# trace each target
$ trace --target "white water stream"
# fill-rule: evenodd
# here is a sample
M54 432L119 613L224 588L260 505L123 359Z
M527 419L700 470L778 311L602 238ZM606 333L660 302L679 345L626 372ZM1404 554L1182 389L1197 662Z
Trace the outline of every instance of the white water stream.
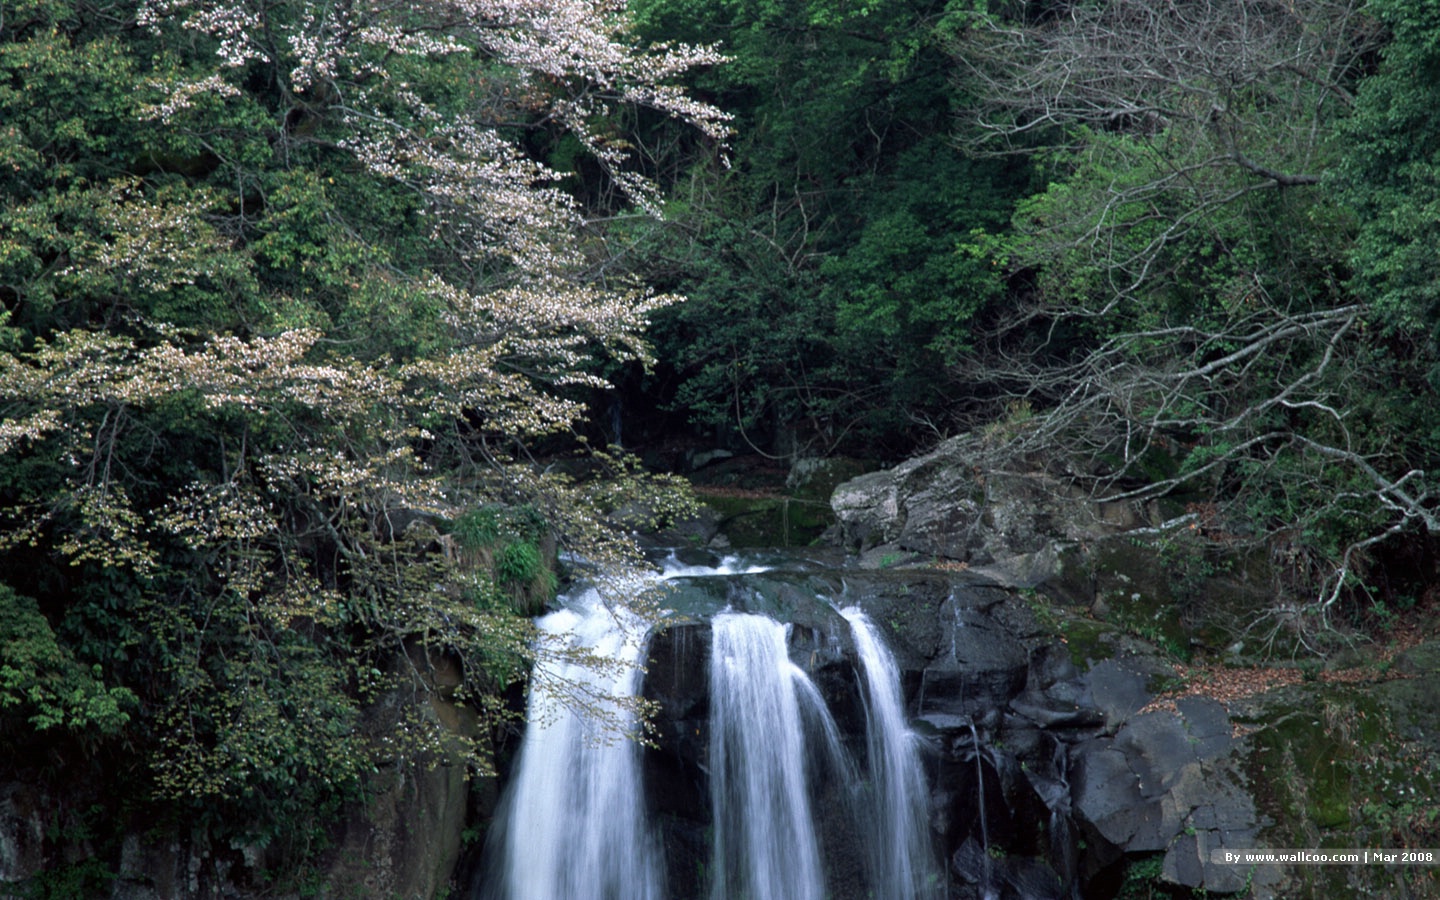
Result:
M658 852L644 813L638 742L632 739L637 719L625 701L638 696L649 630L645 624L606 608L594 590L569 598L567 607L538 621L544 639L532 680L528 713L529 722L517 765L504 833L502 895L509 900L662 900L664 894Z
M725 612L712 620L713 641L710 668L711 728L709 751L712 808L715 813L712 900L742 897L752 900L820 900L824 894L824 878L807 788L806 749L801 703L822 704L805 674L788 658L785 627L767 617Z
M842 609L842 615L850 622L865 678L871 835L868 844L876 896L896 900L918 900L940 896L940 882L934 864L926 812L928 792L914 734L909 730L905 718L897 664L867 616L857 607Z
M821 900L830 893L813 804L818 780L840 796L841 818L855 818L868 861L871 896L888 900L935 900L940 894L927 828L927 792L914 738L906 725L896 663L867 618L857 609L845 609L860 660L866 720L867 772L858 776L818 689L788 655L787 627L765 616L726 610L713 616L709 677L709 790L713 816L708 874L711 900ZM638 726L630 703L639 696L649 637L648 624L606 608L593 590L566 597L566 608L538 620L544 639L530 688L529 720L498 836L497 877L490 890L501 900L666 900L661 854L645 810L639 743L626 737ZM665 577L695 577L761 570L727 561L722 569L668 565Z

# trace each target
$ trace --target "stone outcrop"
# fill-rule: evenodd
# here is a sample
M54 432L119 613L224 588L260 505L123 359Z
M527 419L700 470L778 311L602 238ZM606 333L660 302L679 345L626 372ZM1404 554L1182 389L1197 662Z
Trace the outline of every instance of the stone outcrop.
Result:
M1218 893L1236 891L1247 874L1210 862L1212 848L1254 847L1259 826L1256 808L1236 767L1230 720L1218 702L1198 699L1179 700L1177 712L1143 710L1153 698L1148 683L1172 670L1146 656L1104 660L1085 672L1025 599L970 573L848 571L826 593L866 609L896 656L916 726L928 748L932 828L951 869L952 898L1025 897L1109 896L1130 861L1154 856L1171 884ZM647 791L667 849L669 893L677 900L703 897L709 816L707 782L709 626L695 621L665 628L653 638L644 692L658 707L656 740L645 756ZM863 753L864 704L856 689L856 659L843 623L798 608L798 594L784 601L804 624L791 628L791 656L819 686L847 744ZM742 603L757 592L736 578L726 595ZM808 585L823 593L822 577L811 575ZM1249 880L1265 897L1265 881Z
M865 474L838 485L831 496L841 545L856 553L882 548L968 563L975 567L992 567L991 575L1016 586L1029 586L1055 573L1059 544L1090 541L1136 527L1145 523L1145 511L1129 504L1093 502L1064 479L1018 461L1009 471L982 470L965 437L948 439L926 455L906 461L890 469Z
M1272 610L1284 574L1264 547L1189 540L1183 510L1167 502L1143 508L1096 503L1042 465L1011 464L1005 473L981 469L962 438L945 442L928 455L842 483L833 494L838 543L860 556L860 566L889 570L956 560L971 574L1011 588L1035 588L1036 605L1065 620L1074 665L1040 665L1032 654L1020 691L1014 678L1012 640L1026 631L1011 620L997 639L967 621L978 671L953 670L943 653L924 662L919 720L935 728L943 748L936 803L961 830L947 832L954 873L982 868L969 896L1057 897L1055 883L1091 885L1096 896L1113 896L1122 878L1145 878L1215 895L1245 891L1247 896L1349 896L1382 889L1393 873L1333 866L1236 868L1215 864L1213 850L1233 847L1432 846L1440 838L1431 803L1422 810L1415 799L1414 774L1434 770L1440 747L1433 724L1440 712L1440 652L1432 642L1398 654L1388 674L1367 649L1342 665L1370 664L1331 684L1326 677L1226 704L1193 697L1152 708L1152 683L1173 682L1174 672L1160 661L1203 655L1239 665L1259 661L1247 625ZM1022 849L999 865L978 851L984 840L969 823L980 818ZM1024 824L1049 815L1049 849L1024 851ZM1068 828L1069 845L1088 848L1076 858L1054 846L1054 836ZM967 691L999 703L989 714Z
M48 799L33 785L22 782L0 783L0 885L16 883L41 870L45 860L45 840L48 820L52 812Z

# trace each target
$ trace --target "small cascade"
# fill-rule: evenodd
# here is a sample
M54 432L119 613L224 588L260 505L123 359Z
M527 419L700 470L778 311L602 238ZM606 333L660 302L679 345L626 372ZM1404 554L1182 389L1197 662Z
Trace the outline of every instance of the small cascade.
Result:
M661 563L660 580L666 581L678 578L757 574L769 571L769 566L753 562L747 562L736 556L727 555L713 564L689 564L680 560L672 551Z
M714 816L712 900L821 900L825 882L807 787L807 746L802 714L817 707L823 722L830 719L807 677L787 656L785 627L769 618L752 614L722 613L712 619L710 777ZM833 741L833 721L827 730Z
M1071 820L1070 791L1068 780L1068 754L1064 745L1057 743L1052 755L1052 765L1058 779L1053 790L1044 798L1048 811L1049 856L1062 885L1069 885L1072 900L1080 900L1079 861L1076 854L1080 841Z
M980 874L980 883L985 890L984 899L989 900L994 896L993 886L994 880L991 863L990 844L983 763L983 747L977 728L971 719L968 724L973 743L981 841L979 857L984 871Z
M628 702L637 696L648 635L647 626L621 611L608 610L593 589L567 599L567 607L538 621L543 638L531 685L527 729L518 760L507 816L500 838L503 842L498 898L509 900L661 900L664 892L657 850L643 811L639 743L632 739L638 722Z
M940 896L941 884L934 862L927 817L928 792L914 736L906 724L896 662L864 612L854 606L841 611L850 624L863 670L867 726L868 768L872 817L869 846L876 896L900 900L924 900Z

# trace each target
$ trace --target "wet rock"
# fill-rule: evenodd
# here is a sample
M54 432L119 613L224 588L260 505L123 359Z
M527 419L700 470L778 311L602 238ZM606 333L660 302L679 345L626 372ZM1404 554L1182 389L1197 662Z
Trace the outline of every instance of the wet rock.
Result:
M657 546L668 547L696 547L711 546L720 535L721 521L719 514L707 506L702 506L695 515L672 523L656 532L647 543Z
M1047 728L1078 728L1101 725L1105 719L1099 711L1091 707L1050 697L1044 693L1028 692L1010 700L1010 709L1029 720Z
M1002 708L1022 691L1024 680L1023 663L1017 665L1014 657L1006 654L1002 647L990 655L973 654L957 663L947 663L925 669L921 690L920 717L928 717L937 713L975 717Z
M642 694L657 705L651 744L644 751L643 766L648 808L668 816L692 822L705 822L709 817L707 777L704 767L708 749L709 688L708 679L711 639L709 624L683 623L664 628L652 636ZM684 843L683 835L672 839Z
M1047 643L1032 651L1029 670L1032 685L1037 689L1046 690L1060 683L1072 683L1080 678L1079 668L1074 664L1067 647L1056 643Z
M940 611L955 590L954 579L923 570L846 572L838 605L860 607L882 633L902 672L920 673L941 651L942 645L948 638L947 621Z
M1097 707L1101 710L1108 725L1115 727L1143 707L1151 699L1146 687L1148 676L1129 663L1115 660L1105 660L1093 667L1088 674L1091 694Z
M46 798L31 786L16 782L0 783L0 885L24 881L38 873L44 865L44 844L47 819L51 811L46 808Z
M1070 896L1056 872L1046 862L1028 857L1013 858L999 854L992 855L976 841L966 841L951 858L952 869L960 883L957 897L984 900L1065 900Z

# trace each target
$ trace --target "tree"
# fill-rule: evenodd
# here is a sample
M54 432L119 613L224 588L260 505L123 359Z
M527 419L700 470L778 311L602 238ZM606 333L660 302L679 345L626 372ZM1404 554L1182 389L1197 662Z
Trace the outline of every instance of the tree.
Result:
M1347 146L1335 182L1347 203L1356 211L1360 224L1353 258L1357 290L1371 299L1379 322L1402 342L1415 342L1412 353L1434 366L1440 334L1440 285L1428 247L1433 245L1436 230L1432 212L1439 198L1434 185L1436 127L1430 112L1434 98L1431 76L1440 70L1440 14L1431 3L1407 4L1376 0L1367 7L1391 32L1378 70L1360 84L1356 112L1342 132ZM1430 368L1426 374L1432 387L1440 385L1440 369Z
M961 88L979 98L961 132L972 149L1034 152L1052 180L1047 190L1020 205L1015 236L996 235L992 245L1026 286L1027 301L992 323L988 350L958 372L997 387L999 402L1025 414L987 437L1009 436L1003 454L1066 447L1075 478L1108 500L1189 502L1190 513L1171 520L1222 542L1268 548L1290 577L1275 618L1327 622L1336 601L1361 587L1372 547L1417 526L1434 531L1434 507L1412 443L1391 419L1410 379L1373 337L1373 308L1346 285L1353 221L1326 182L1344 154L1357 89L1384 34L1360 3L1203 0L1158 4L1112 0L1096 4L1061 4L1028 21L979 15L957 34L956 59Z
M585 410L577 390L599 385L598 359L647 359L641 332L652 314L676 298L605 280L581 207L538 153L570 140L620 198L653 209L659 197L613 130L621 110L639 106L723 140L726 116L672 86L674 76L721 59L708 47L638 45L617 3L492 0L471 3L53 2L6 9L0 35L0 523L0 583L26 598L62 647L55 653L32 615L3 650L60 666L36 684L73 682L133 720L122 740L147 758L139 803L191 804L216 827L295 839L376 765L440 746L436 727L419 720L377 742L357 730L358 710L386 686L431 684L405 661L454 653L465 661L462 697L484 716L503 713L496 692L521 674L531 632L496 581L449 534L468 512L493 505L523 510L573 551L620 565L637 557L624 531L607 526L609 510L660 490L617 461L614 480L580 483L532 464L527 447L571 429ZM62 741L87 726L46 712L64 707L46 693L25 708L0 694L0 710L20 708L32 730L0 729L13 742ZM503 518L517 543L536 531Z
M677 184L666 221L634 221L614 238L634 250L635 272L690 299L657 315L655 335L663 360L651 385L695 425L774 454L845 452L892 456L912 450L925 418L951 401L941 372L949 355L966 340L971 315L1001 292L996 269L964 248L970 228L1003 226L1015 194L1007 161L966 159L947 146L950 95L945 54L935 35L946 4L922 0L840 4L822 1L688 3L682 0L650 0L638 6L648 29L701 41L722 40L732 63L696 73L695 88L737 114L735 166L720 169L654 132L644 139L655 165Z
M1061 4L1033 24L980 15L959 30L955 50L960 89L975 102L960 107L961 139L974 150L1024 152L1064 145L1095 161L1096 177L1072 215L1053 208L1043 227L1055 233L1059 247L1094 246L1087 262L1104 272L1102 312L1166 275L1171 249L1254 193L1317 185L1338 157L1339 123L1351 113L1354 87L1382 35L1359 0L1308 0L1304 3L1210 0L1155 4L1131 0L1109 0L1100 4Z

